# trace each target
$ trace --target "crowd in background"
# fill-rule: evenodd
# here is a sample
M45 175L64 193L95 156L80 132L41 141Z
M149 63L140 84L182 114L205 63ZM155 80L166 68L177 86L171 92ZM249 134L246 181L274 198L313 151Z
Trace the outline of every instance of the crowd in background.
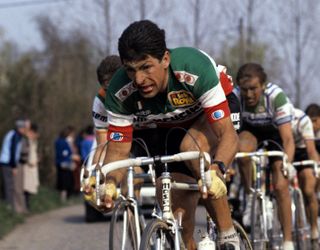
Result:
M5 201L12 210L19 214L27 214L30 210L30 196L37 194L39 185L39 176L38 167L39 163L38 148L38 126L30 121L29 119L17 119L14 128L6 133L3 139L0 155L0 161L2 181L2 193Z
M92 144L94 139L94 135L93 126L89 125L81 131L77 136L75 127L71 126L67 126L62 129L58 137L55 142L55 159L57 174L56 178L57 184L57 188L60 194L60 198L63 203L65 201L73 195L77 195L80 191L80 172L81 166L86 159L90 152Z
M37 124L33 123L28 119L19 119L15 121L14 128L6 133L2 139L0 157L1 198L0 202L5 202L9 208L18 214L27 214L31 211L30 202L32 196L38 193L40 183L39 172L39 159L38 140L39 134ZM90 152L94 137L93 126L89 125L77 133L75 127L71 126L64 127L60 132L53 146L55 150L56 180L56 188L59 193L61 202L64 202L73 195L78 195L80 191L80 172L81 166Z

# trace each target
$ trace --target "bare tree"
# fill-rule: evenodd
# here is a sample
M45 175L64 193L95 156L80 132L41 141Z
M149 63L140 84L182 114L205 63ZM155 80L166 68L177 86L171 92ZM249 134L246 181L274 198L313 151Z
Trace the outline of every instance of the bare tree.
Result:
M285 3L280 1L275 7L277 14L279 26L276 30L272 31L272 33L276 39L278 51L285 62L283 66L282 79L289 86L293 86L291 95L294 96L294 102L297 107L302 107L302 95L306 94L310 95L313 94L307 91L311 88L316 88L317 86L312 84L316 78L318 73L319 61L314 55L319 45L319 32L318 28L315 24L319 18L317 14L320 6L319 2L314 0L310 1L290 0ZM301 87L303 83L303 88Z

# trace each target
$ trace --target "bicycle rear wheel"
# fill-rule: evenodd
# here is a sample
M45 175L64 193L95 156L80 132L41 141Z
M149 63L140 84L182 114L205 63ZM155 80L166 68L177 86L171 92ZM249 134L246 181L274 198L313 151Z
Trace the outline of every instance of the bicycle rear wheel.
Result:
M175 245L174 236L171 231L168 224L158 219L154 219L148 224L143 232L142 238L140 246L140 250L170 250L175 249ZM180 249L184 249L186 248L182 248ZM183 244L182 241L181 244Z
M258 192L254 192L253 195L251 210L251 223L250 232L253 249L258 250L262 250L266 249L267 245L267 239L266 235L267 229L266 214L264 210L265 209L263 205L263 199Z
M233 220L233 224L236 231L237 232L240 243L240 250L251 250L253 249L249 238L247 234L243 228L237 221Z
M297 250L304 250L311 249L311 240L310 227L307 221L305 210L304 202L302 193L300 189L293 189L292 193L292 197L294 210L293 216L294 214L294 221L293 230L294 228L293 236L295 244Z
M117 203L112 215L110 226L109 237L109 249L116 250L139 250L137 235L137 227L135 222L134 213L134 209L131 207L129 202L125 200L122 200L118 203Z

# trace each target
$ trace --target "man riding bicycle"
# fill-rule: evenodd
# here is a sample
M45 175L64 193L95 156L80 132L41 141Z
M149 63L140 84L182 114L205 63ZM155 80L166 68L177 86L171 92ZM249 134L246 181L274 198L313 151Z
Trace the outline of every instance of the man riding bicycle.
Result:
M292 124L296 148L295 152L294 161L301 161L311 159L318 163L319 161L319 156L315 145L313 127L311 119L301 110L294 108L294 118ZM311 227L311 231L312 249L314 250L319 249L318 240L319 235L317 222L318 212L318 205L316 193L316 178L314 174L313 166L300 166L296 168L298 177L299 185L302 191L304 197L305 203L306 213Z
M239 249L239 240L233 226L226 196L226 188L222 175L233 159L238 147L238 138L230 118L230 112L227 100L221 85L215 63L208 55L197 49L184 47L173 49L167 49L165 39L165 32L152 22L147 20L132 23L126 28L119 39L118 50L124 67L117 72L112 79L108 88L106 102L109 126L108 131L108 138L109 142L106 153L105 163L128 158L132 144L134 123L138 124L152 155L156 155L180 151L200 150L210 152L214 157L213 163L206 173L209 178L208 182L209 196L205 203L209 213L216 221L220 234L219 238L222 249ZM199 194L180 195L176 190L172 195L173 204L173 211L183 211L183 238L189 250L196 248L193 237L195 210L198 202ZM177 180L189 180L200 179L198 162L187 162L188 166L177 164L169 168ZM121 182L125 171L117 171L107 175L104 203L106 207L111 209L116 195L116 185ZM165 146L166 136L171 127L185 128L175 130L169 138L169 143ZM157 177L162 169L156 169Z
M293 161L294 151L295 147L291 125L293 114L293 107L283 90L273 83L266 83L267 76L261 65L253 63L248 63L241 66L237 74L236 80L239 87L235 90L240 99L242 107L242 127L239 135L241 152L252 152L257 150L259 143L265 140L271 140L278 145L282 145L290 163ZM273 157L270 159L272 168L273 184L279 208L284 237L284 249L293 249L293 245L291 233L291 202L289 192L289 183L281 171L282 167L282 159ZM252 196L250 192L252 177L252 167L250 159L243 158L238 160L241 178L245 188L247 204L251 204ZM245 208L243 219L243 224L250 227L250 205ZM281 150L273 143L269 143L268 150Z

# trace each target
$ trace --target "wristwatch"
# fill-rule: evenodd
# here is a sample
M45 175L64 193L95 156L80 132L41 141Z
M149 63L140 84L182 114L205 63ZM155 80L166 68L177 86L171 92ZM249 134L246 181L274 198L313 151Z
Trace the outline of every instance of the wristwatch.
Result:
M212 164L216 164L219 168L219 169L223 175L226 173L226 167L224 163L224 162L216 160L215 159L212 163Z

